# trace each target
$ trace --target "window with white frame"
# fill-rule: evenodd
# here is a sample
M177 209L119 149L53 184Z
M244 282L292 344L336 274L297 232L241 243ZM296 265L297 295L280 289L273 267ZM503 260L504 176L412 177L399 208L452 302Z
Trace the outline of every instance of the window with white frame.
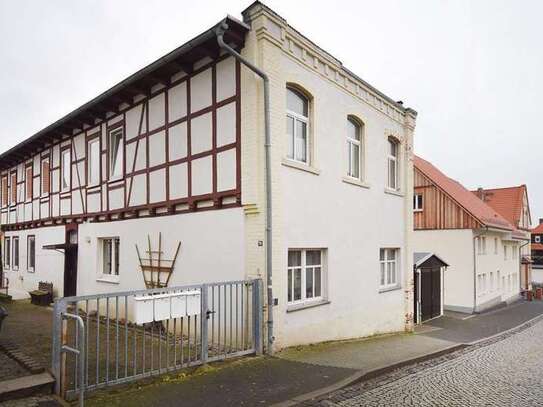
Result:
M35 255L36 257L35 248L35 236L33 235L28 235L27 238L27 271L30 272L34 272L35 270Z
M508 246L504 244L503 246L504 256L504 260L507 260L508 258Z
M534 239L536 243L541 243L541 236L537 235Z
M498 253L498 246L499 248L498 238L494 238L494 254L497 255Z
M387 186L389 189L398 190L399 188L399 142L395 139L393 137L389 137L388 140L387 168L388 175L387 180Z
M123 131L122 126L113 130L109 134L109 143L110 171L110 178L120 178L123 174Z
M414 211L417 212L421 212L423 209L423 194L419 193L415 193L413 197L413 203Z
M120 273L120 264L119 260L120 256L120 237L112 237L110 238L103 238L99 239L99 243L101 254L101 271L102 277L118 277Z
M485 255L486 253L486 238L484 235L481 239L482 245L482 250L481 254Z
M518 248L516 246L512 246L511 248L512 254L512 259L517 259L518 257L518 251L517 253Z
M99 138L97 138L88 142L88 155L87 162L88 166L87 170L88 178L88 185L93 186L99 184L100 178L100 145Z
M308 137L309 129L309 102L307 98L298 91L288 86L287 91L287 105L286 120L288 140L288 149L287 158L307 164L309 161L309 142Z
M500 283L501 281L500 276L500 272L499 269L496 273L496 287L499 291L501 288Z
M348 117L347 124L347 134L346 138L347 146L347 176L358 179L362 179L362 170L363 166L362 161L363 154L362 149L363 148L362 141L362 125L355 119L351 117Z
M9 269L11 265L11 238L9 237L5 237L4 240L4 268Z
M400 285L399 280L400 269L399 264L399 249L395 248L380 248L380 276L379 285L380 289L384 289L395 288Z
M69 190L71 186L71 154L70 149L66 149L62 151L61 157L61 190L64 191Z
M323 290L323 263L324 251L320 249L301 249L297 250L288 250L288 262L287 275L288 283L287 304L294 304L318 300L322 300L324 295Z
M19 268L19 237L13 237L12 240L13 251L12 260L12 266L13 270L18 270Z

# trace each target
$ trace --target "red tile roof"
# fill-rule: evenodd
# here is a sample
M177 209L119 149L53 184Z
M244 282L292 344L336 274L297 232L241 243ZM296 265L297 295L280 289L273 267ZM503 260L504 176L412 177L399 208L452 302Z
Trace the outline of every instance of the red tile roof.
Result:
M482 191L485 203L492 207L496 211L516 227L518 227L522 215L523 199L526 189L526 185L522 185L514 187L499 188L493 189L483 189ZM477 197L481 199L480 191L472 191Z
M539 243L531 243L531 250L536 250L543 251L543 244Z
M514 230L514 227L504 218L492 208L464 187L458 182L448 177L429 162L415 155L414 162L415 167L433 182L442 190L454 200L469 213L485 226L498 228L508 230Z
M543 234L543 223L540 223L538 226L531 230L531 233L534 234Z

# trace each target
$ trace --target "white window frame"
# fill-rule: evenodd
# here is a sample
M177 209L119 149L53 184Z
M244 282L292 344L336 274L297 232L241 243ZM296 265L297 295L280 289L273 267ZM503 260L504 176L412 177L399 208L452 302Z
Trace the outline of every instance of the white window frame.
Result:
M287 92L291 91L297 95L305 99L307 106L307 117L290 110L287 107L286 112L286 117L294 120L292 139L290 134L288 134L288 125L286 131L289 145L292 146L292 157L287 152L287 159L298 162L306 165L310 165L310 121L309 117L311 108L310 99L301 92L291 87L287 87ZM305 144L305 161L301 159L296 158L298 153L296 145L297 128L296 123L297 121L305 124L306 131Z
M491 271L489 275L489 291L493 292L495 288L494 285L494 272Z
M113 129L108 132L109 146L108 158L109 172L109 180L117 180L123 178L124 166L124 132L122 127L118 127ZM117 151L117 154L114 158L113 153L112 144L113 138L117 136L120 133L119 147ZM115 168L117 164L118 160L120 160L119 168L119 172L115 172Z
M18 236L12 236L12 244L11 242L12 250L12 256L11 260L12 266L12 270L17 271L19 270L20 264L20 240Z
M97 186L100 182L100 159L101 155L100 146L100 141L99 137L96 138L88 142L87 172L88 180L88 186ZM97 155L96 157L92 154L93 148L97 148ZM96 171L95 180L93 176L93 171Z
M536 237L535 235L534 241L535 239L535 243L541 243L541 236L537 235Z
M321 302L325 301L325 283L326 279L325 256L325 249L319 248L309 248L305 249L289 249L288 252L301 252L301 261L300 266L288 266L288 255L287 258L287 306L293 306ZM299 270L301 274L301 294L300 299L296 300L294 298L294 287L295 271ZM321 261L319 265L307 265L306 253L311 251L319 251ZM313 269L313 297L307 297L307 286L306 288L307 279L306 274L309 269ZM320 267L320 295L316 296L315 293L315 269ZM288 299L289 283L290 283L291 297L290 302ZM289 281L291 278L292 282Z
M499 245L497 236L495 239L494 237L494 254L497 255L498 255Z
M379 252L379 291L386 291L394 289L401 287L401 262L400 253L401 253L399 248L381 248ZM395 280L389 279L389 275L388 271L390 265L394 265L394 269L393 274ZM391 251L395 253L394 259L392 259L390 255ZM384 251L384 257L385 258L381 259L381 251Z
M36 246L35 235L28 235L27 238L27 253L26 257L27 263L27 271L30 272L35 272L36 254ZM33 258L31 258L31 251L30 249L31 241L33 242L34 250L33 254ZM31 263L33 263L32 267Z
M487 254L486 237L484 235L482 238L482 254L485 255Z
M347 131L346 140L348 149L347 166L347 177L360 181L364 179L363 168L364 168L363 161L364 154L363 149L363 125L357 120L353 117L349 116L347 119L348 123L349 123L355 127L358 133L358 140L351 137ZM355 155L354 151L356 148L354 147L358 147L358 175L353 175L356 168L353 164L353 159Z
M4 244L3 248L4 260L4 268L8 270L11 268L11 253L12 247L11 242L11 238L11 236L4 237Z
M45 158L41 160L40 177L40 192L42 196L48 196L50 192L51 188L51 178L50 163L49 158ZM45 175L44 168L47 167L47 182L48 190L45 190Z
M61 152L61 169L60 190L63 192L71 190L71 149L66 149ZM66 186L64 185L64 181L66 181Z
M421 193L415 193L413 196L413 206L414 212L421 212L423 211L424 203L424 195ZM419 199L420 197L420 201Z
M503 246L504 254L504 260L508 260L508 246L504 244Z
M121 269L121 262L120 255L121 249L120 237L116 236L109 237L100 237L98 240L98 249L99 253L98 258L98 280L108 282L117 283L120 281ZM109 271L105 270L105 252L105 244L111 244L111 250L109 266L110 270ZM118 255L118 265L115 260ZM119 245L115 244L116 241Z
M387 189L395 191L400 191L400 176L399 172L400 164L399 166L401 144L398 140L393 137L388 137L387 142L387 182L386 180ZM395 171L394 181L394 185L391 185L391 180L390 167L391 161L394 165ZM392 143L395 145L396 155L392 155L390 152L390 147Z

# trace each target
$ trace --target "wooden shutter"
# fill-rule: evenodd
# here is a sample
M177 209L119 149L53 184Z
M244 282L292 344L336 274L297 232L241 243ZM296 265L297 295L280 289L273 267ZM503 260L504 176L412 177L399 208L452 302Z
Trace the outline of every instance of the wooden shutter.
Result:
M49 193L50 187L50 177L49 162L47 159L46 161L42 161L42 172L41 170L42 178L42 193Z
M33 197L33 172L32 167L28 167L26 170L26 199L30 201Z

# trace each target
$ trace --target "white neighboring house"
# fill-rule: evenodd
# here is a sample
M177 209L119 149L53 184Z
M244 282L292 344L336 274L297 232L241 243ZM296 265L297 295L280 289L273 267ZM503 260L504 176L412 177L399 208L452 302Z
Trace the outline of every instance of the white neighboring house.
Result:
M413 245L415 251L430 251L445 259L449 265L444 277L444 309L454 311L472 313L517 300L520 293L520 279L519 270L520 262L519 249L524 236L517 231L515 227L488 205L456 181L448 177L429 162L419 157L415 157L414 196L414 232Z
M165 252L173 252L177 241L183 242L170 285L266 277L265 225L266 203L262 82L252 71L219 48L214 34L219 24L227 22L225 41L269 75L271 95L271 163L274 348L412 329L413 312L412 279L412 147L416 112L389 98L345 68L340 61L314 44L270 9L257 1L243 12L244 23L229 17L210 29L0 156L2 205L1 220L5 232L4 247L13 247L18 238L19 252L4 255L4 265L14 290L32 291L40 280L53 281L57 296L144 288L135 249L162 232ZM64 248L69 243L78 243L73 268L63 254L43 247ZM20 267L14 267L16 255Z

